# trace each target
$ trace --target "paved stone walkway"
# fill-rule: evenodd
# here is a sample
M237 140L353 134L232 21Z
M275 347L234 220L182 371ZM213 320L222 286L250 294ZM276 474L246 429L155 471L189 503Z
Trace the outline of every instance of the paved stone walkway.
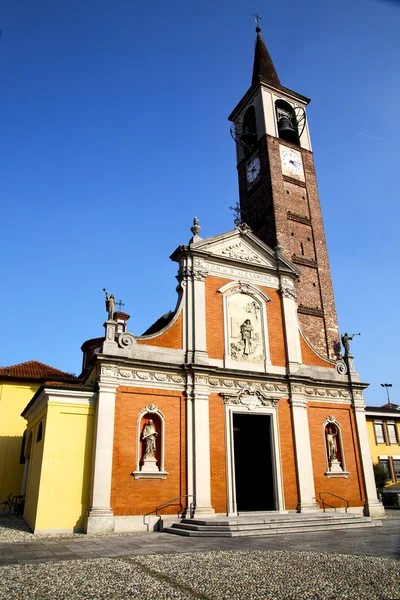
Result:
M114 557L172 553L188 553L218 550L281 550L338 553L400 559L400 520L386 520L381 527L351 530L341 530L284 535L255 538L248 537L234 538L187 538L164 533L153 533L90 538L85 536L81 538L46 538L41 540L39 535L34 541L0 544L0 566L15 564L40 563L51 561L62 561L87 558Z

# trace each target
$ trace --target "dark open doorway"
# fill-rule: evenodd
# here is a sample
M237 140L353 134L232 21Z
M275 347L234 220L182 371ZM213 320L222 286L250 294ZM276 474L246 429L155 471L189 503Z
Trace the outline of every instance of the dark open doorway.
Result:
M275 510L274 492L272 466L271 437L271 417L267 415L241 414L233 414L234 452L237 511L262 511Z

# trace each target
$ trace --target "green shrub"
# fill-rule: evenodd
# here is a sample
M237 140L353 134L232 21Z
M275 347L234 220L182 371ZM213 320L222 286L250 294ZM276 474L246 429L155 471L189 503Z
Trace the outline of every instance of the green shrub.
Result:
M376 488L379 494L383 491L387 484L390 480L390 477L387 472L385 468L380 462L373 464Z

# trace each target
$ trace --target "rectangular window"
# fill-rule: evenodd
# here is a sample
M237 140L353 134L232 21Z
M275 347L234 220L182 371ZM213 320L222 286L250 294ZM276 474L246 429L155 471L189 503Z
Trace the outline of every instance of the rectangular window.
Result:
M397 444L396 425L393 423L387 423L388 436L389 438L390 444Z
M374 423L374 424L376 440L378 444L383 443L385 443L385 440L383 427L383 423L375 422Z
M391 478L391 474L389 460L387 459L380 459L379 461L380 463L385 469L387 473L389 478Z
M400 480L400 460L398 459L393 459L393 466L395 474L396 480Z

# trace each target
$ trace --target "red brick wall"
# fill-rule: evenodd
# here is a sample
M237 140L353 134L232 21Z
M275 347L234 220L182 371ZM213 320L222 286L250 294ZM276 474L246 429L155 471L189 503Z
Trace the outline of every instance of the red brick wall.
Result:
M223 295L217 291L223 286L231 281L226 279L209 276L205 280L206 292L206 319L207 351L210 358L219 359L224 359L224 333L223 310Z
M222 399L218 394L211 394L209 404L210 426L210 445L211 467L211 498L212 506L217 513L226 513L227 509L227 493L226 470L226 435L224 417L224 407Z
M278 411L279 429L282 469L285 506L286 510L296 510L299 502L297 486L297 480L295 456L294 436L292 423L291 408L288 399L280 399L278 406Z
M168 391L153 389L143 389L120 386L117 391L115 419L112 480L111 506L116 516L127 515L140 515L155 509L158 505L175 497L186 494L186 402L184 396L179 392ZM155 404L165 416L165 470L169 473L165 480L157 479L143 479L135 480L131 474L136 468L136 446L138 413L150 403ZM165 514L177 512L177 507L171 507L160 511Z
M267 318L268 336L270 351L271 363L275 366L286 366L286 353L284 337L284 330L282 306L282 301L278 290L266 288L261 288L272 300L266 304Z
M335 368L332 364L325 361L316 354L308 345L300 334L300 343L302 356L302 360L303 364L313 366L320 366L330 368Z
M308 412L311 446L315 487L317 502L319 498L319 492L328 491L343 497L350 501L350 506L359 506L363 505L365 497L358 442L353 410L349 405L310 403L308 405ZM350 474L348 478L328 478L324 475L327 469L323 430L322 424L330 414L334 417L340 425L344 458L346 469ZM343 507L344 503L333 497L326 496L326 501L334 506Z
M183 311L181 311L176 321L163 333L151 339L147 340L142 340L138 339L136 343L140 344L161 347L165 348L182 349L183 347Z

